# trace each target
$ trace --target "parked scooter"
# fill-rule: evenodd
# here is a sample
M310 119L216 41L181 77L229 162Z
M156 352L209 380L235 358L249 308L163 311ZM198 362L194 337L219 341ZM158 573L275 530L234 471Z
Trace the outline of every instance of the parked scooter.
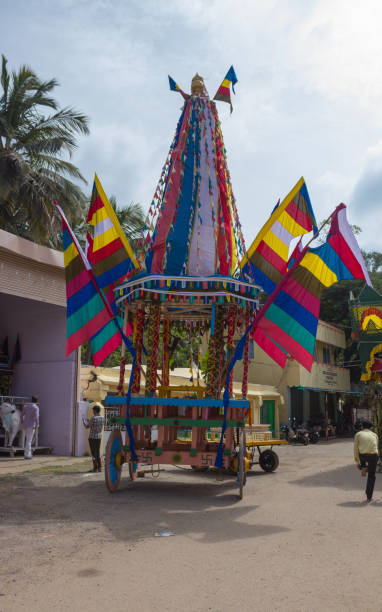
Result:
M320 435L319 432L314 429L313 429L308 432L309 434L309 442L313 444L314 444L318 443L320 439Z
M305 445L309 445L309 432L303 429L297 429L299 428L293 429L291 426L285 425L280 428L285 434L286 438L290 444L295 444L300 443Z

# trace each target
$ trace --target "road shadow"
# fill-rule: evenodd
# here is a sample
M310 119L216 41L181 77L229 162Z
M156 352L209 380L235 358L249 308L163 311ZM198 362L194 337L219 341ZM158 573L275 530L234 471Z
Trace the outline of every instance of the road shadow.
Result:
M116 540L132 542L151 537L158 531L168 530L178 535L183 535L201 543L215 543L223 540L235 540L257 538L290 530L280 525L255 524L252 516L250 521L246 517L256 511L257 506L239 500L237 487L234 477L219 483L203 474L192 482L174 482L148 477L131 482L124 473L119 489L113 494L109 493L102 479L96 475L95 479L79 474L61 475L49 475L23 476L8 482L8 492L2 491L0 506L0 520L3 526L40 524L46 522L83 525L84 533L93 529L88 523L101 523Z
M180 469L185 478L194 478L199 475L203 479L219 482L224 481L230 482L234 488L237 479L237 475L226 470L220 471L215 468L211 468L204 472L200 472L187 468L179 467L181 468L167 467L165 469L166 474L179 474ZM249 478L274 474L271 472L264 472L256 463L251 469L246 472L246 477Z
M369 506L382 506L382 500L373 500L370 504L365 500L361 500L363 501L353 501L345 502L337 504L339 507L352 508L357 508Z
M315 474L289 481L292 484L309 487L333 487L345 490L355 490L362 491L365 486L365 479L361 477L360 471L356 469L355 464L349 465L327 470L323 470ZM377 474L376 489L377 490L381 487L380 474Z

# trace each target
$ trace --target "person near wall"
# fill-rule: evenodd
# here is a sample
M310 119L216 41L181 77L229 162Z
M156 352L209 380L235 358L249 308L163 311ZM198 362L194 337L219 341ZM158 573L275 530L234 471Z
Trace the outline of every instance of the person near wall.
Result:
M89 419L83 419L83 423L85 427L89 429L89 444L92 455L93 465L93 472L101 472L101 465L100 448L104 423L104 417L100 413L100 406L93 406L93 416Z
M35 431L39 426L39 413L38 398L32 395L31 402L24 405L21 417L21 423L23 427L25 434L24 457L26 459L32 459L32 450L31 446L33 437Z
M356 433L354 440L354 459L361 471L363 477L368 476L366 486L366 492L367 502L371 502L372 500L376 476L375 477L378 460L378 436L372 430L373 424L368 421L362 421L362 429Z

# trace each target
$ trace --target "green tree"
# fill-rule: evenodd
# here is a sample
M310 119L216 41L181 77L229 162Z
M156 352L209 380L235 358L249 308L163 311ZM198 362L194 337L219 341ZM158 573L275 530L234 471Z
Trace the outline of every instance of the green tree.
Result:
M58 201L68 217L69 222L73 222L83 214L86 198L79 186L73 180L86 182L78 168L63 157L71 156L76 146L76 137L80 134L88 134L88 118L83 114L69 107L59 109L57 101L50 95L58 83L55 78L42 82L31 68L25 65L21 66L18 71L8 72L7 59L2 55L0 102L0 226L8 231L44 244L55 244L59 225L58 216L53 213L54 199Z
M141 236L142 229L144 225L145 217L141 204L133 202L124 207L120 207L117 203L115 196L110 196L110 202L114 210L124 232L129 242L133 248L137 246L137 242Z
M321 244L325 243L329 232L330 226L330 218L326 220L326 223L322 228L318 237L315 239L318 245ZM350 226L355 236L359 235L362 231L362 228L359 226L354 224ZM323 219L319 224L318 222L318 227L320 228L324 222Z
M372 251L368 252L362 251L367 266L370 273L375 274L381 271L382 265L382 253L376 251Z

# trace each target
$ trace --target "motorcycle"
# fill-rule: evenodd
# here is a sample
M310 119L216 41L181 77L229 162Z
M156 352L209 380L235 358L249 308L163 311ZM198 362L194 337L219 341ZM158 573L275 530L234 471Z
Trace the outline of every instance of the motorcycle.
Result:
M311 430L307 433L309 433L309 442L313 444L314 444L318 443L320 439L320 436L319 432L314 430Z
M297 429L299 428L293 429L291 426L285 425L280 428L284 432L285 436L289 443L294 444L300 443L304 445L309 445L309 432L303 429Z

